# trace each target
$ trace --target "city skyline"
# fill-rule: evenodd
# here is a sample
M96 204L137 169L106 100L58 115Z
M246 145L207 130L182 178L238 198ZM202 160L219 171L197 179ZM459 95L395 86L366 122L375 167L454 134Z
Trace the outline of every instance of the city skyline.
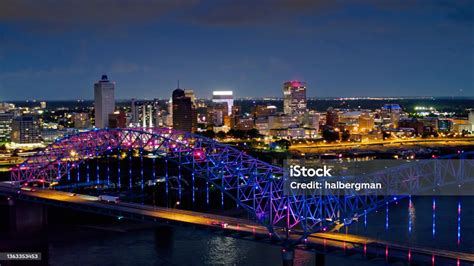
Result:
M182 88L195 89L197 98L210 97L213 90L233 90L235 97L262 97L279 94L283 83L289 80L302 80L308 83L308 97L403 96L474 96L473 69L473 1L427 2L386 2L362 1L357 4L338 4L327 1L295 1L282 0L269 3L264 1L250 5L245 1L224 1L216 3L190 1L141 3L84 2L73 5L62 3L39 3L24 1L3 1L0 5L0 28L3 32L0 44L0 100L46 99L50 100L93 99L90 86L104 73L117 82L116 99L145 98L168 98L179 79ZM54 10L61 10L60 15L53 15Z

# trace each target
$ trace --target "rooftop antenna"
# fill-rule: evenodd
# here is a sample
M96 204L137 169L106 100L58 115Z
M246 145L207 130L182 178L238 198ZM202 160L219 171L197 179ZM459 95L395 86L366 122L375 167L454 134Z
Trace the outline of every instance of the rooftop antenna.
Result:
M177 81L177 88L179 89L180 88L179 79Z

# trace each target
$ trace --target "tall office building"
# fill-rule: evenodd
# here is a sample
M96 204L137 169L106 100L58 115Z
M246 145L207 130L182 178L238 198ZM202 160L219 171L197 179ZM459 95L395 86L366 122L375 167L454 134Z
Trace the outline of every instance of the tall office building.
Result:
M174 129L181 130L188 132L192 132L196 131L197 121L197 116L195 108L192 102L190 97L186 97L185 93L182 89L178 89L174 90L172 94L172 107L173 127Z
M121 111L116 111L112 114L109 114L108 118L109 122L109 127L112 128L125 128L127 127L126 123L127 121L125 112Z
M26 115L22 116L19 116L13 119L12 125L11 140L12 142L24 144L37 143L41 142L40 124L38 120L33 116Z
M358 119L359 129L359 131L363 132L367 132L371 131L374 127L375 124L374 119L374 115L370 112L362 112Z
M290 81L284 83L283 91L284 97L284 114L300 114L305 112L307 108L306 89L306 83L298 81Z
M394 128L398 128L398 124L401 116L402 108L397 104L384 104L381 109L382 120L388 120L389 126L389 127Z
M115 96L114 98L115 83L109 81L107 75L102 75L101 80L95 83L94 86L95 113L95 128L103 128L108 127L109 115L114 113L115 109Z
M335 109L331 107L330 106L327 110L326 115L326 125L334 127L336 127L339 122L339 110Z
M471 125L471 131L473 131L474 133L474 110L470 110L470 111L468 115L468 120Z
M185 89L184 92L185 92L185 96L190 98L192 103L195 104L196 97L195 96L194 90L190 89Z
M213 103L226 103L227 105L227 114L229 117L232 113L233 101L234 103L233 96L233 92L231 91L213 91L213 95L212 100Z
M0 113L0 142L6 142L10 141L12 128L12 123L14 115L13 113L7 112L5 113Z
M159 113L159 103L157 99L150 101L138 101L132 98L131 107L131 113L130 126L134 127L151 128L158 124L156 120Z

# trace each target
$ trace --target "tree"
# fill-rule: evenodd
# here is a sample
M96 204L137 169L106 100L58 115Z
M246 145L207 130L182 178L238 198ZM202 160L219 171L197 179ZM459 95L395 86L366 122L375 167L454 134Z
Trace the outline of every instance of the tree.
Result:
M350 131L348 130L344 130L341 135L341 140L345 142L349 141L350 137Z
M232 129L228 131L228 135L229 135L235 138L242 139L245 137L245 132L241 130L238 130Z
M423 131L421 136L423 137L421 138L428 138L430 135L430 133L426 131Z
M387 131L383 131L382 134L383 141L384 140L391 138L391 133Z
M246 132L248 137L249 138L254 139L252 138L257 138L261 136L258 130L254 128Z
M280 148L278 149L286 150L288 149L290 145L291 145L289 140L283 139L281 139L273 143L278 147Z
M463 129L461 133L462 137L464 137L469 134L469 131L468 131L464 129Z
M210 138L215 138L216 136L215 132L212 130L209 129L202 133L203 136Z
M327 141L328 142L333 142L339 140L339 132L337 132L334 130L330 128L324 128L322 134L323 139Z
M219 131L216 136L218 137L216 138L223 139L226 137L226 133L222 131Z

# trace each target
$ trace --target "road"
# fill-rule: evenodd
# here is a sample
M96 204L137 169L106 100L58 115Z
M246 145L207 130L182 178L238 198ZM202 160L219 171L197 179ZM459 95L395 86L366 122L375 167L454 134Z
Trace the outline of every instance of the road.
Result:
M8 196L15 197L19 195L32 197L43 200L59 202L111 210L136 215L140 215L158 219L177 222L197 225L227 231L239 233L247 233L260 236L269 236L267 228L257 223L248 220L212 214L169 208L151 206L134 203L128 203L124 202L112 203L101 201L97 197L53 190L41 189L37 189L34 191L27 191L19 190L8 183L4 182L0 182L0 194ZM394 243L376 240L360 236L337 233L316 233L309 236L304 242L307 247L318 247L318 251L323 247L325 252L330 250L351 251L365 256L369 254L381 255L381 249L387 250L385 254L387 257L390 250L390 256L400 259L406 258L409 252L409 257L415 259L415 255L431 259L434 255L440 259L446 259L454 261L454 266L458 260L467 265L471 265L466 263L474 263L474 254L470 254L445 250L411 246L409 247ZM290 239L295 240L301 239L301 234L296 232L291 232Z
M424 146L428 147L439 146L447 147L466 146L474 145L474 137L467 137L465 138L423 138L407 139L385 140L376 140L361 142L333 143L303 144L292 144L289 149L291 151L296 151L304 153L320 152L327 150L363 149L380 147L382 146L386 148L403 146L407 148L411 146Z

